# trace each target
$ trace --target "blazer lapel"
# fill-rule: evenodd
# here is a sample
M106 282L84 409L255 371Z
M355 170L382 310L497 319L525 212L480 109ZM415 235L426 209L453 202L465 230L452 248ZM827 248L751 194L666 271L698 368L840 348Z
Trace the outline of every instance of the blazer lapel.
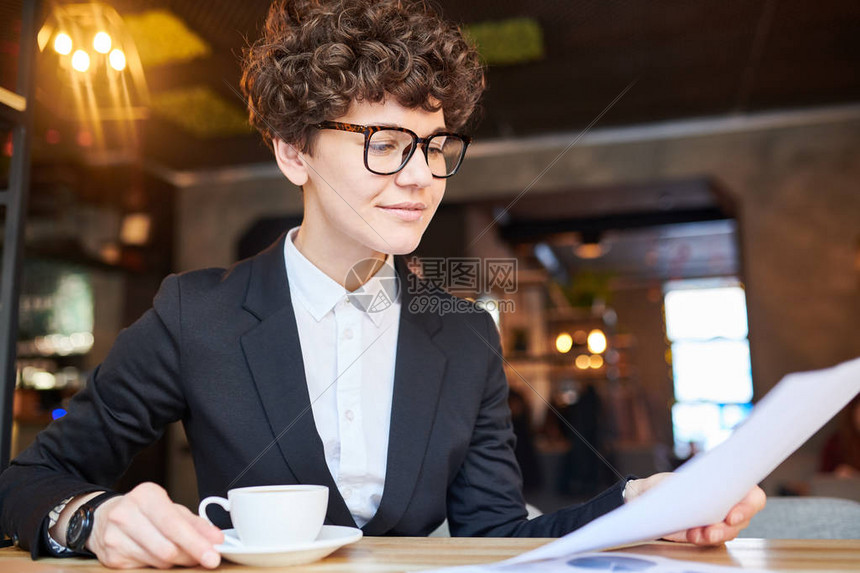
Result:
M308 392L300 343L283 256L285 235L281 239L253 260L250 280L244 307L259 319L260 323L241 337L241 344L243 349L277 446L289 467L300 483L325 485L329 487L328 523L356 526L354 521L327 467L323 446L315 425Z
M399 520L412 497L423 463L437 409L439 396L446 365L446 356L432 341L441 324L439 316L431 312L412 312L409 307L412 296L409 290L408 270L401 257L396 257L395 262L400 281L401 307L396 355L394 383L386 475L382 499L376 515L362 528L367 535L381 535L387 533Z

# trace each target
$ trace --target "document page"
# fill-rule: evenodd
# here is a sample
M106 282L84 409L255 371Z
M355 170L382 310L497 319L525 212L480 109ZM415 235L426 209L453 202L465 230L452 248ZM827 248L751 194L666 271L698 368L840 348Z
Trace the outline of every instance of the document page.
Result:
M671 533L722 521L733 506L845 406L860 390L860 358L828 369L787 375L763 398L757 403L749 417L737 428L727 440L710 451L696 456L675 471L673 475L631 502L599 518L554 542L514 558L509 562L520 562L558 557L641 541L652 540Z
M487 565L468 566L441 570L440 571L456 571L460 573L589 573L631 572L652 573L737 573L739 568L700 563L692 561L678 560L655 556L626 553L585 553L555 559L513 564L504 562ZM744 569L744 573L765 573L765 570L751 569Z
M696 456L678 469L673 475L639 497L558 540L508 560L492 565L454 569L465 571L492 571L521 570L522 564L544 560L564 560L581 553L656 539L675 532L722 521L734 505L845 406L860 390L860 358L827 369L787 375L755 406L750 416L738 426L726 441L709 451ZM554 571L557 565L552 565L546 571Z

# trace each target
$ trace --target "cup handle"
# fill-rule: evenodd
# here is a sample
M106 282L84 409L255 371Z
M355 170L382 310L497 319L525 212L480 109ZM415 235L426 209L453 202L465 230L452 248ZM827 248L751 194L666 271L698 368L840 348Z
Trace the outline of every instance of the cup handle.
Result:
M211 496L202 500L199 505L198 510L199 516L212 523L207 514L206 511L207 506L214 503L222 507L225 511L230 512L230 503L228 499L216 496Z

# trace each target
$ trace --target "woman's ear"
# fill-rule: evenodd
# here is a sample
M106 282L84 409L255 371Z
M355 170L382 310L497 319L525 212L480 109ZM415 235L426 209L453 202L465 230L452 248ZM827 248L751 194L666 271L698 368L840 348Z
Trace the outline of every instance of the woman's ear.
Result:
M279 168L286 177L295 185L301 187L308 181L308 169L303 156L295 145L283 141L279 139L272 140L274 154Z

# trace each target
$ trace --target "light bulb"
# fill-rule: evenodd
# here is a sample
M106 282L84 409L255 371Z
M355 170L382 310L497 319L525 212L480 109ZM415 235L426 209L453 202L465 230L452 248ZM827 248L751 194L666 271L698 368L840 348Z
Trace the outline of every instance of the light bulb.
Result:
M569 334L565 332L558 335L556 339L556 349L561 353L566 353L570 351L572 347L573 343L573 339Z
M115 49L110 52L109 60L111 67L118 71L124 70L126 66L126 59L124 53L120 49Z
M607 340L605 335L600 329L594 329L588 334L587 344L588 350L593 354L599 354L605 351L607 347Z
M105 54L109 52L111 48L112 42L110 35L103 31L96 33L93 42L93 46L96 51L100 53Z
M86 51L80 50L76 50L72 56L72 67L76 70L80 72L85 72L89 69L90 63L90 58Z
M68 34L64 33L60 33L55 37L54 44L54 48L56 52L62 55L67 55L71 53L72 47L72 39Z

